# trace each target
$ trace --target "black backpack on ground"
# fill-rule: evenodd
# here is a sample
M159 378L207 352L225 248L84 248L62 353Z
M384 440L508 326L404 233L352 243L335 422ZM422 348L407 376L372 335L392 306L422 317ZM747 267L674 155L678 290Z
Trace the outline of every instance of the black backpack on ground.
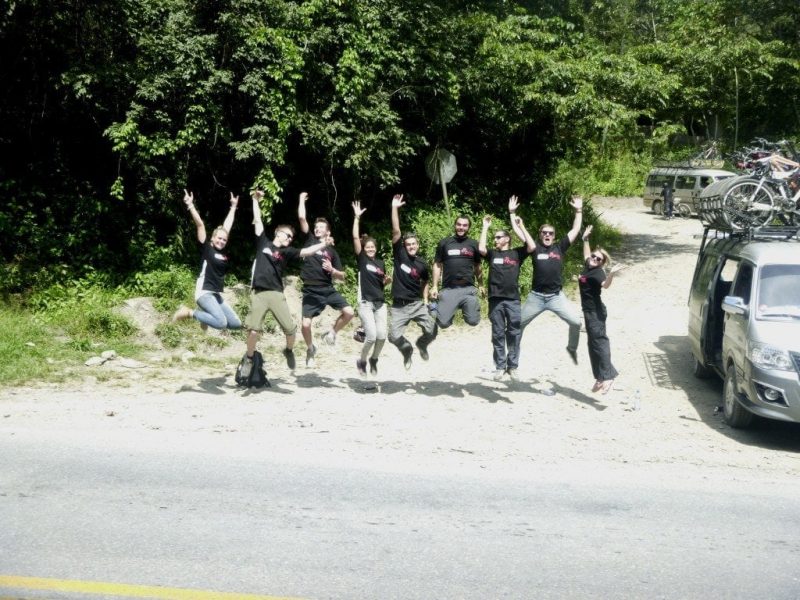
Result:
M263 358L260 352L255 351L252 359L248 359L246 352L236 369L235 380L237 385L243 387L270 387L270 383L267 376L264 366ZM250 366L249 373L247 367Z

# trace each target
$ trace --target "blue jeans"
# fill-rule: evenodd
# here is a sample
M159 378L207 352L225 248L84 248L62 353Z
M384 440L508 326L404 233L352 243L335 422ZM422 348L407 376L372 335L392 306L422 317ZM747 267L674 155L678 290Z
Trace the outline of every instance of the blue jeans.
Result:
M561 291L555 294L542 294L531 291L522 307L521 326L523 331L531 321L544 311L548 310L554 313L569 325L569 329L567 349L571 351L577 351L580 333L581 321L581 315L574 306Z
M194 310L194 318L200 322L216 329L239 329L242 325L241 321L233 309L225 303L220 294L216 293L204 293L196 301L200 310Z

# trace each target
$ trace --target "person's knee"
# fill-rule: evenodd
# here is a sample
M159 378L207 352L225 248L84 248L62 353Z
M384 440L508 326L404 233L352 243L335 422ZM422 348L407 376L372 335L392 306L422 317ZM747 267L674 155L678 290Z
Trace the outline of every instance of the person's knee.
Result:
M351 320L354 316L354 311L352 307L348 306L344 308L343 308L341 312L341 317L346 321L347 321Z

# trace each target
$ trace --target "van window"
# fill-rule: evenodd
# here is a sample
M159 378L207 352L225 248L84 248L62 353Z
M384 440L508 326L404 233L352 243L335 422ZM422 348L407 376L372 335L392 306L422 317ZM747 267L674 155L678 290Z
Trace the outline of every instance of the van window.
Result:
M677 189L690 190L694 189L696 181L696 176L685 176L679 176L676 178L675 187Z
M800 287L797 282L800 278L800 265L766 265L761 270L759 280L758 305L759 316L767 317L772 316L800 316Z
M708 293L710 283L718 263L718 256L706 255L703 259L703 261L697 272L697 277L693 286L691 295L694 303L699 305L703 304Z
M749 306L753 280L753 266L748 263L742 263L737 276L731 295L742 298L745 304Z
M661 188L666 181L672 186L673 184L674 176L670 175L652 175L648 177L647 186L650 187Z
M711 176L702 176L700 179L700 185L701 189L702 189L706 187L712 183L713 179Z

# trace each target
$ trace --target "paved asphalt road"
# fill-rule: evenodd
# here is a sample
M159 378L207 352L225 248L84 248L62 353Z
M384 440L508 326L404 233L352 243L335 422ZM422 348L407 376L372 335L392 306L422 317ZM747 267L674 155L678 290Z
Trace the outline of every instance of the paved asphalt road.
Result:
M711 480L668 485L634 467L611 476L597 471L536 471L500 476L494 473L418 475L275 464L267 458L222 456L198 451L164 452L97 446L90 441L70 447L41 440L0 439L0 575L123 583L307 598L754 598L799 598L800 520L796 487L768 484L749 490ZM85 598L90 596L9 588L0 586L0 598Z

